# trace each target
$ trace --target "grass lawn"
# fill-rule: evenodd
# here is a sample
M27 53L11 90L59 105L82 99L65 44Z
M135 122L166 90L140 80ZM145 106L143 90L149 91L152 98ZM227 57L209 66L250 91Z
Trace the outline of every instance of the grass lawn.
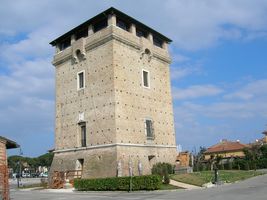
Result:
M158 189L161 190L167 190L180 189L184 189L173 185L167 184L161 184L160 188Z
M200 172L196 172L189 174L181 174L173 175L172 174L171 179L182 182L194 185L201 186L206 183L211 182L214 180L214 171L204 171ZM262 172L252 171L232 170L219 170L219 180L222 181L229 183L231 183L237 181L246 179L252 177L264 174Z

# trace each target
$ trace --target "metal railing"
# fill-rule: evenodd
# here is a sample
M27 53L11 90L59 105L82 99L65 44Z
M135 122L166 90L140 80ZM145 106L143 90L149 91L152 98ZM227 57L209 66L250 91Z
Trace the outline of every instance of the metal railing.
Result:
M69 170L67 171L54 171L52 179L52 183L51 188L55 189L59 189L64 187L64 185L68 179L69 183L73 184L74 180L74 179L81 178L82 176L82 170Z

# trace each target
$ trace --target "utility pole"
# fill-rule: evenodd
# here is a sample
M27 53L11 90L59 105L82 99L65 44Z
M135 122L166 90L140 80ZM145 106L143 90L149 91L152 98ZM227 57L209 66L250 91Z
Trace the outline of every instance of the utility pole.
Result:
M22 172L21 165L21 157L23 154L21 147L20 146L19 152L20 150L19 154L20 156L18 164L19 164L19 171L17 175L17 186L19 189L20 185L20 182L22 173L21 170Z

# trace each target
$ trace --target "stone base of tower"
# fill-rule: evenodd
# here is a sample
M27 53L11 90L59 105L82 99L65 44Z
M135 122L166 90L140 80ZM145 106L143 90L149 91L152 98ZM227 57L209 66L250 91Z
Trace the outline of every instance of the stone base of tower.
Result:
M118 146L117 149L117 162L120 162L121 164L122 171L121 175L124 176L129 176L129 167L132 167L133 175L144 175L151 174L151 170L154 164L158 163L159 162L164 162L169 163L174 165L175 163L177 153L176 152L176 148L174 147L170 148L158 147L149 147L127 146Z
M52 175L54 171L66 172L76 170L82 170L82 178L101 178L106 177L125 176L129 176L132 171L132 175L144 175L151 174L151 170L154 164L161 162L165 162L175 164L176 154L176 147L159 147L151 146L126 145L122 144L120 145L115 145L107 148L103 147L91 148L79 148L75 150L66 150L59 152L55 152L54 158L50 170L50 180Z
M116 176L116 168L117 164L116 155L116 147L111 147L109 148L86 149L85 150L79 149L75 151L56 152L54 156L52 164L50 170L50 175L55 171L60 171L65 172L75 170L82 170L82 178L90 178L109 177Z

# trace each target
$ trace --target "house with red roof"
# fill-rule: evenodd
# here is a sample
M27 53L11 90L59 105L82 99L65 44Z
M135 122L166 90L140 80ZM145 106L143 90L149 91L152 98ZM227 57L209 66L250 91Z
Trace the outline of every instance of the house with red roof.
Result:
M214 156L219 156L223 158L223 159L238 158L242 158L245 156L243 151L244 149L244 148L248 147L248 145L240 143L240 141L229 141L224 139L217 144L214 145L208 148L207 151L204 152L205 159L206 161L211 159Z

